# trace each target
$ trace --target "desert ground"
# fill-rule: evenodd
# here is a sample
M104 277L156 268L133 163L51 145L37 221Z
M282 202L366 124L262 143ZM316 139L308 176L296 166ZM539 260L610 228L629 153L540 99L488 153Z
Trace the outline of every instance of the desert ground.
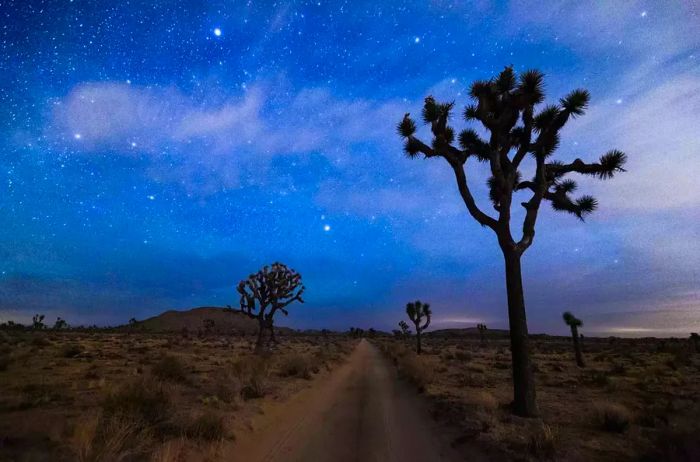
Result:
M379 333L363 339L340 334L281 336L279 345L263 356L253 354L254 336L176 333L0 331L0 460L17 461L143 461L225 461L544 460L697 460L700 407L700 358L685 340L584 339L586 369L576 367L569 339L562 337L533 337L541 419L515 418L508 409L511 397L510 360L507 338L493 334L482 343L475 334L452 337L426 336L420 357L414 353L414 338L393 338Z

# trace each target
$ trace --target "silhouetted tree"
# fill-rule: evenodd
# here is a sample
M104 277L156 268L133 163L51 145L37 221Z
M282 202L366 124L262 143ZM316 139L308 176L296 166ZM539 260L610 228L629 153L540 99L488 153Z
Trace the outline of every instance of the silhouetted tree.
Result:
M483 346L485 343L485 333L487 329L487 327L484 323L480 323L476 325L479 332L480 338L480 344Z
M369 328L368 331L368 337L370 338L374 338L376 335L376 330L373 328Z
M411 334L411 331L407 323L403 320L402 320L398 323L400 330L401 328L401 333L404 338L409 338Z
M278 311L288 316L287 306L296 301L303 303L302 295L305 289L301 279L301 275L294 270L281 263L277 262L269 266L265 266L258 272L239 282L237 290L240 295L240 312L254 319L258 319L259 329L256 344L256 351L261 353L263 346L263 338L265 329L269 331L268 346L270 342L276 343L274 328L274 316Z
M406 313L415 326L416 336L417 341L416 352L417 354L421 354L422 349L421 344L421 333L429 326L431 319L431 312L429 303L424 304L418 300L414 302L411 302L406 305ZM422 325L423 320L425 320Z
M564 322L570 327L573 343L577 365L580 367L585 367L581 350L580 339L578 331L578 328L583 325L582 321L577 318L570 312L564 312L563 315Z
M513 373L514 399L514 413L524 416L538 415L535 386L531 364L521 271L521 256L533 243L538 212L542 201L549 201L554 210L568 212L581 219L596 209L597 200L587 195L574 199L569 196L576 188L576 182L565 177L574 172L607 180L622 170L627 156L616 149L602 156L598 162L588 163L580 159L565 163L551 159L559 144L559 132L569 120L583 114L589 103L589 93L585 90L575 90L555 104L537 108L544 100L543 74L535 70L526 71L517 78L511 66L507 67L496 77L487 81L476 81L471 85L470 96L474 103L466 107L463 115L467 121L479 122L490 135L484 140L475 129L462 130L455 147L455 130L447 124L455 103L438 103L431 95L425 99L422 115L423 121L430 126L433 139L429 146L415 137L416 125L407 112L398 126L398 132L405 140L405 152L411 159L422 153L427 158L444 158L454 172L459 192L470 215L481 225L489 228L496 234L505 262ZM496 217L492 217L478 206L467 183L466 164L469 157L489 164L491 175L487 182ZM511 232L511 209L514 193L530 191L530 198L520 203L525 211L521 239L515 240ZM521 164L529 155L534 161L534 178L522 181Z
M42 313L42 315L38 314L35 314L32 319L32 329L39 330L43 329L47 326L43 323L43 321L45 317Z
M63 319L61 317L57 317L57 319L55 323L54 324L53 329L56 330L67 329L69 326L67 322Z
M700 353L700 335L697 333L691 333L690 335L690 339L691 341L694 345L696 352Z

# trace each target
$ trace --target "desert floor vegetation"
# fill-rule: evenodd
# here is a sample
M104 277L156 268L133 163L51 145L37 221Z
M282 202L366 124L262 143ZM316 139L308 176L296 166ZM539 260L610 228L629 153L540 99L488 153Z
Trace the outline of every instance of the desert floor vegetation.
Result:
M572 359L571 338L539 336L533 338L533 356L541 414L540 418L522 418L512 415L510 355L507 338L491 338L484 344L477 335L459 338L439 338L428 335L424 340L422 354L417 362L412 340L385 338L374 340L397 367L397 374L415 384L429 401L436 419L459 429L454 444L478 444L491 454L494 460L547 460L588 461L659 460L677 461L698 460L700 448L697 438L700 432L700 355L694 354L686 339L608 339L586 338L582 346L588 368L579 368Z
M223 447L250 432L250 422L267 400L283 401L300 389L309 386L309 380L341 363L357 341L340 337L284 336L275 348L263 356L254 354L255 336L151 334L93 332L2 332L0 343L0 460L100 461L105 460L215 460Z

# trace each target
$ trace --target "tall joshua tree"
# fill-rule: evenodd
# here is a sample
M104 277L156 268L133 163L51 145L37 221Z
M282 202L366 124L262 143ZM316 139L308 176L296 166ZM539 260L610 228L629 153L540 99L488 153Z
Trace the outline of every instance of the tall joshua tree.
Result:
M583 322L579 319L575 317L572 313L568 312L563 312L563 318L564 322L570 327L575 353L576 361L578 366L583 368L585 365L582 354L579 335L578 328L582 326Z
M415 326L417 343L416 352L417 354L421 354L421 333L429 326L431 319L431 314L430 305L426 303L425 304L419 301L407 303L406 309L406 313ZM424 324L420 324L424 321Z
M691 333L690 335L690 339L694 346L696 352L700 353L700 335L697 333Z
M258 321L259 328L255 351L259 352L263 351L264 331L269 331L268 346L270 342L276 343L274 331L274 316L278 311L288 316L287 306L296 301L303 303L302 295L305 289L301 279L301 275L294 270L281 263L277 262L269 266L265 266L256 273L239 282L237 290L240 295L240 312Z
M443 158L453 170L460 195L469 213L477 222L495 233L504 257L513 370L514 412L525 417L538 415L534 381L530 357L521 271L521 256L533 243L538 212L543 201L549 201L554 210L568 212L581 219L596 209L597 201L588 194L575 199L570 196L577 184L566 176L577 173L606 180L622 170L627 156L616 149L603 155L597 162L588 163L580 159L567 163L551 159L559 144L559 133L568 121L583 114L589 103L589 93L585 89L574 90L555 104L538 107L544 100L543 74L535 70L526 71L517 77L511 67L507 67L496 77L487 81L476 81L471 85L470 94L473 104L468 105L463 114L467 122L479 122L489 135L484 139L472 128L465 129L459 135L455 146L455 131L448 123L455 102L439 103L431 96L425 99L422 115L423 121L430 126L433 141L428 145L415 136L416 124L407 113L398 125L398 132L405 140L404 148L408 157ZM466 166L469 158L488 163L491 175L487 182L496 216L484 212L477 204L468 185ZM521 203L525 211L521 237L516 240L511 231L511 210L515 193L529 193L529 198ZM534 164L534 178L522 180L521 165L529 156Z
M487 328L486 324L480 323L476 325L479 332L480 338L480 344L483 346L485 343L485 335Z

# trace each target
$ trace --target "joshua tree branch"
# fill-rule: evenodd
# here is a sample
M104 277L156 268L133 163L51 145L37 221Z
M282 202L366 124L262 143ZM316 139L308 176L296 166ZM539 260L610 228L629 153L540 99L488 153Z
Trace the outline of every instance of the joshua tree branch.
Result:
M523 222L523 233L522 237L516 246L517 250L522 254L533 242L535 234L535 226L541 202L547 191L547 183L545 177L545 166L543 156L538 156L535 180L532 184L534 193L530 200L525 203L521 203L526 210L526 215Z
M469 189L467 182L465 170L463 165L451 161L450 164L454 170L457 183L460 194L469 212L473 218L483 226L487 226L496 231L498 223L495 219L483 212L477 205Z

